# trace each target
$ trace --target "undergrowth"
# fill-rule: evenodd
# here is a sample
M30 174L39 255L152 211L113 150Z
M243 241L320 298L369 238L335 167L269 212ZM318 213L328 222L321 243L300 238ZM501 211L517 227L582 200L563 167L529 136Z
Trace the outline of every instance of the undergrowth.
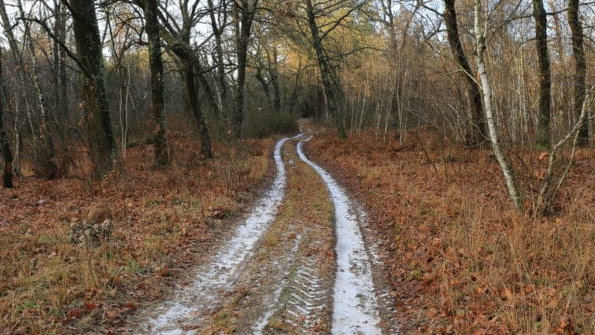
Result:
M307 150L355 191L371 212L371 224L379 234L384 249L383 258L391 273L393 289L405 333L553 333L566 334L595 332L595 181L591 174L595 169L595 153L589 149L582 150L561 195L563 205L557 216L536 218L515 212L510 204L499 170L489 151L467 150L431 143L432 134L422 134L423 143L409 139L402 143L391 141L384 143L372 133L363 133L345 140L338 140L336 134L320 133L307 146Z
M268 173L273 139L249 141L227 145L215 143L216 159L205 161L196 158L197 144L181 134L171 134L173 159L172 168L155 170L151 167L152 146L138 146L128 150L120 168L101 182L91 182L72 171L70 177L49 181L27 177L18 178L15 190L0 189L0 333L23 334L54 334L96 332L120 333L127 315L145 302L157 299L187 265L194 263L210 251L220 233L228 228L228 219L244 207L251 196L249 191L257 189ZM97 244L71 243L72 227L91 227L111 219L110 232Z

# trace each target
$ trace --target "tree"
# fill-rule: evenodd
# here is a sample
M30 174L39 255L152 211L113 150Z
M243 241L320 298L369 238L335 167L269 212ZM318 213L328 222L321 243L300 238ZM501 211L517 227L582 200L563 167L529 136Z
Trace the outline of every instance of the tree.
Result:
M2 24L10 46L15 62L19 65L21 85L25 86L25 81L24 72L29 77L34 89L36 105L41 115L38 126L35 131L32 128L35 163L34 168L37 175L48 179L52 179L56 177L58 168L55 159L55 150L51 134L49 128L49 115L46 104L46 98L41 88L38 71L37 58L30 29L30 23L24 19L24 42L30 56L31 66L30 70L25 71L26 68L22 51L19 49L17 40L12 30L13 28L9 20L4 0L0 0L0 16L2 20ZM22 19L26 17L21 1L17 1L17 8ZM28 92L26 90L21 93L26 97ZM30 117L30 124L34 124Z
M550 148L550 142L551 93L551 75L547 35L547 14L544 7L543 0L532 0L533 6L533 15L535 23L535 32L536 44L539 67L539 94L538 117L537 133L536 144L542 148Z
M213 155L210 136L205 117L198 98L198 92L196 81L197 75L203 83L203 75L199 57L191 44L191 32L195 25L199 20L200 14L197 9L199 2L179 1L182 22L175 22L172 16L162 10L158 12L161 22L162 29L160 31L162 39L166 42L166 46L179 60L184 83L187 107L191 113L200 139L200 150L199 155L204 158L212 158ZM140 7L144 4L139 3Z
M3 118L4 114L4 103L3 94L0 94L0 148L4 162L3 177L3 186L7 188L13 188L13 178L12 161L13 159L9 144L7 135L4 126ZM0 90L2 87L2 48L0 48Z
M207 1L212 32L215 40L215 48L213 56L216 68L215 71L215 87L217 98L216 105L220 115L225 117L226 113L226 109L228 86L226 78L222 36L227 23L228 18L226 4L227 6L227 1L219 1L219 7L216 9L212 0Z
M236 90L234 100L234 108L232 116L233 120L233 134L235 138L239 138L241 134L244 117L244 103L245 105L244 89L246 77L247 57L251 34L251 29L259 0L238 0L234 2L232 12L236 36L235 49L237 65L237 71Z
M66 5L71 10L77 53L77 59L83 73L83 95L81 103L84 111L87 129L88 142L94 170L94 177L99 178L104 176L112 169L116 159L116 149L113 136L105 83L105 70L102 52L102 47L97 19L93 0L71 0Z
M476 51L475 49L477 67L482 89L481 93L483 98L489 135L493 150L502 172L512 201L518 210L523 209L523 202L516 179L508 158L506 154L502 149L499 137L495 115L492 104L492 90L485 63L486 39L483 18L482 0L475 0L474 5L474 26L476 42Z
M316 17L325 14L321 11L316 11L315 6L311 0L306 0L306 12L308 25L310 33L310 41L315 52L321 78L326 103L328 111L335 123L338 131L341 138L346 138L347 136L344 122L340 113L340 107L344 100L344 93L340 83L336 69L332 64L323 44L325 37L341 23L353 11L349 11L336 21L325 31L321 31ZM336 4L324 4L323 2L322 6L333 8L342 8ZM339 5L343 2L342 0Z
M161 53L161 41L159 31L159 25L157 11L158 11L157 0L145 0L144 14L145 16L145 27L148 39L149 58L151 77L150 83L151 89L151 102L150 106L155 126L154 144L155 148L154 153L154 166L158 167L169 165L169 155L167 146L165 117L164 112L163 63Z
M574 111L578 118L583 110L583 104L585 100L586 90L586 78L587 66L583 44L583 28L579 16L579 0L569 0L568 5L568 20L571 31L571 35L573 55L575 62L574 95ZM587 117L580 127L578 138L578 146L587 146L589 142L589 126L588 119Z
M455 4L455 0L444 0L444 11L443 15L447 33L448 40L452 55L461 71L467 86L467 94L471 107L471 127L466 140L468 146L476 146L484 141L487 137L486 125L483 113L482 101L479 84L474 77L469 63L460 39Z

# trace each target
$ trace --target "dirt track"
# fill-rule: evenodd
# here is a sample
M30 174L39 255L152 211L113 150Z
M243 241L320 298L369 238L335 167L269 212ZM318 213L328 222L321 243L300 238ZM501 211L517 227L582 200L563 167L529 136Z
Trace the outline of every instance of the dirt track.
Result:
M134 334L201 334L224 333L249 334L304 334L321 333L344 334L391 334L399 332L391 320L389 295L384 292L380 271L382 267L374 253L373 237L366 227L366 215L362 208L350 198L329 173L308 159L301 148L313 136L309 134L279 141L273 154L277 167L277 175L269 190L257 202L239 223L233 236L222 243L219 250L214 251L212 260L198 267L191 285L179 287L169 299L155 306L150 306L140 313L138 321L131 329Z

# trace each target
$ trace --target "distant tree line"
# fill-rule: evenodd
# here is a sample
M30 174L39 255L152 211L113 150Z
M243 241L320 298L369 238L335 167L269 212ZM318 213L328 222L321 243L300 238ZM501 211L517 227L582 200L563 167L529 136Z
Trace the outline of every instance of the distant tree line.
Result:
M82 146L88 151L95 179L105 177L124 156L128 147L141 141L154 147L154 167L167 168L172 159L169 148L170 119L189 120L199 142L196 153L205 160L214 156L212 143L293 130L298 117L311 116L334 126L342 138L366 128L373 128L380 141L393 136L402 141L408 130L422 126L436 129L448 139L470 148L490 146L503 154L501 164L515 185L514 165L506 155L506 148L523 147L555 152L570 146L588 146L591 137L590 70L593 60L595 4L587 1L537 0L285 0L132 0L110 1L78 0L44 0L25 6L21 0L0 0L0 18L6 42L2 47L2 77L0 146L3 154L5 187L12 186L11 175L20 173L26 164L38 177L53 178L67 175L72 151ZM522 207L523 197L518 191L517 207Z

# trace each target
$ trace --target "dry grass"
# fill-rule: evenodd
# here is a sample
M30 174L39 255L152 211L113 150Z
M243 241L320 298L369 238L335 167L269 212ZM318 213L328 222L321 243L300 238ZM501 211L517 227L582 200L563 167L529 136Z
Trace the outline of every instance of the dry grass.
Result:
M268 173L273 140L250 141L233 145L216 144L217 158L207 162L196 159L197 144L179 134L172 138L175 161L169 170L151 170L152 148L142 146L128 150L122 169L101 183L91 183L84 179L70 178L48 181L28 177L19 179L16 190L0 190L0 333L30 334L79 333L90 331L118 331L128 313L134 310L140 303L158 298L182 269L200 259L216 241L220 233L228 228L228 218L245 206L251 195L249 191L258 188ZM113 233L97 245L69 243L71 222L101 223L106 217L113 221Z
M368 133L343 141L336 139L336 135L321 133L307 147L308 151L358 193L371 212L373 228L379 232L385 252L383 256L391 274L405 333L561 333L595 333L595 179L591 177L595 167L595 153L591 150L582 151L566 187L560 196L564 205L557 217L535 219L512 211L498 168L488 151L465 151L432 142L432 134L423 134L421 143L411 139L402 144L395 142L381 143Z

